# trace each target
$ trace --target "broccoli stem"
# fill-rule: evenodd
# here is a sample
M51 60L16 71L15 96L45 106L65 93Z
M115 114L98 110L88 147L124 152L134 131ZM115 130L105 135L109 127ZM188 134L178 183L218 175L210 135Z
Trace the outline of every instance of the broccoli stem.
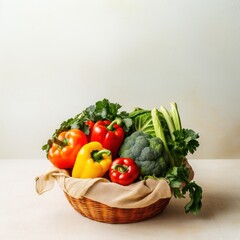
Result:
M169 156L170 160L170 163L172 167L175 166L174 160L169 150L166 140L164 132L162 127L161 122L159 118L159 113L157 109L155 108L153 108L151 112L152 120L154 128L155 133L157 137L158 137L162 140L164 147L166 151Z
M180 117L177 105L175 102L171 102L170 105L171 106L170 113L171 116L176 130L182 130L181 120Z

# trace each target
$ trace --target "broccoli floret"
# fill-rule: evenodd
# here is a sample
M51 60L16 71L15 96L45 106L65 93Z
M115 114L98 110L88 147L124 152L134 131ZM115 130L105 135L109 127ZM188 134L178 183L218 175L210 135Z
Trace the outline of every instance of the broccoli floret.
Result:
M140 131L136 131L125 139L120 149L119 154L120 157L126 157L134 159L134 160L140 169L140 176L144 177L145 176L153 175L157 177L164 177L169 166L169 159L164 149L163 143L160 138L154 137L149 134Z

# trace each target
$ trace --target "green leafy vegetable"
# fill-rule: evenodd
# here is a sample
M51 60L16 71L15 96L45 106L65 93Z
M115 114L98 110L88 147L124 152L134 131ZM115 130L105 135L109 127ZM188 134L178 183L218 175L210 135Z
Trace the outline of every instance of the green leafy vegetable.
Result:
M182 192L185 196L186 192L189 192L190 200L190 202L186 204L185 208L185 212L187 213L190 212L196 215L197 214L199 213L202 206L202 188L193 181L193 182L188 183L183 187Z
M141 131L149 134L153 136L155 136L155 132L153 126L152 118L151 115L151 111L149 110L145 110L138 108L129 114L129 117L133 120L132 131L132 132L139 131Z
M185 198L186 193L189 192L190 201L185 205L185 211L186 213L190 212L194 214L198 214L202 206L202 188L194 182L195 181L190 182L189 177L189 170L183 165L179 167L174 167L168 171L167 175L166 173L166 178L169 182L169 184L173 191L174 196L177 198ZM185 185L182 187L183 183Z
M185 168L182 166L180 167L174 167L170 169L169 170L165 176L168 181L170 186L173 191L174 196L177 198L184 198L184 196L180 189L184 180L184 182L188 181L188 174L186 174L186 173L183 168Z
M179 159L183 159L184 157L188 155L189 151L192 155L194 153L199 145L199 143L197 140L199 137L199 135L192 130L190 129L181 129L183 130L178 130L174 131L174 140L170 141L169 142L169 147L174 154L174 155L178 157L178 161L179 163Z

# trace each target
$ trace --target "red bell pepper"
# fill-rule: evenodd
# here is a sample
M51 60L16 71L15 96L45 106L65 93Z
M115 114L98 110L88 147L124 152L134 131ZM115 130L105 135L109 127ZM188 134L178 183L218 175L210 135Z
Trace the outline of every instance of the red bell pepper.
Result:
M109 174L111 181L125 186L130 184L132 183L138 178L139 174L139 169L137 165L133 159L129 158L116 158L112 163L109 172Z
M77 155L79 151L82 146L88 143L87 137L86 136L81 130L77 129L70 129L72 130L61 132L58 136L58 137L53 139L52 142L53 142L51 147L48 153L48 158L54 166L55 166L62 169L65 168L73 168Z
M124 139L124 131L122 127L118 124L122 124L120 119L117 119L113 121L112 122L108 120L101 120L95 123L92 130L90 141L95 141L100 142L105 149L109 149L111 151L113 160L117 156L119 149Z

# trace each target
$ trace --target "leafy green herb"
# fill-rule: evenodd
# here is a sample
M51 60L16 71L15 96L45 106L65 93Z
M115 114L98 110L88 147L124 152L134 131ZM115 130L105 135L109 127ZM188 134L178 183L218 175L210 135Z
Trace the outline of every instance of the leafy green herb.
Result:
M186 193L189 192L190 201L185 205L185 211L186 213L190 212L196 215L197 214L199 213L202 206L202 188L194 182L195 181L191 182L189 180L189 173L188 169L184 166L183 165L178 167L172 167L174 168L170 169L166 175L166 179L168 180L169 184L173 191L174 196L177 198L185 198ZM182 187L180 187L184 184L186 184Z
M88 119L94 121L102 120L103 119L114 120L118 114L118 111L121 107L121 105L117 103L112 103L108 101L110 100L104 99L101 101L99 101L94 104L96 105L92 105L88 107L83 111L83 115Z
M174 141L169 143L172 147L172 151L174 151L180 158L184 158L189 152L193 154L196 150L199 145L199 143L197 140L199 137L200 136L191 129L183 129L181 130L176 130L173 132L175 139L174 137Z
M120 118L122 121L122 125L126 133L128 132L132 124L132 120L129 116L129 115L130 114L125 111L119 111L122 106L120 104L111 102L107 99L103 99L102 101L99 101L85 109L80 115L81 115L80 119L84 119L84 121L89 120L91 120L95 122L103 119L107 119L111 121L112 121L117 118Z
M185 171L183 166L179 167L174 167L170 169L169 170L165 176L168 181L169 181L169 185L170 185L173 191L174 196L178 198L184 198L184 196L181 192L180 189L183 183L184 182L188 181L188 173Z
M193 181L193 182L188 183L183 187L182 192L185 196L186 192L189 192L190 202L186 204L185 209L185 211L186 213L191 212L196 215L197 214L200 212L202 205L202 188Z

